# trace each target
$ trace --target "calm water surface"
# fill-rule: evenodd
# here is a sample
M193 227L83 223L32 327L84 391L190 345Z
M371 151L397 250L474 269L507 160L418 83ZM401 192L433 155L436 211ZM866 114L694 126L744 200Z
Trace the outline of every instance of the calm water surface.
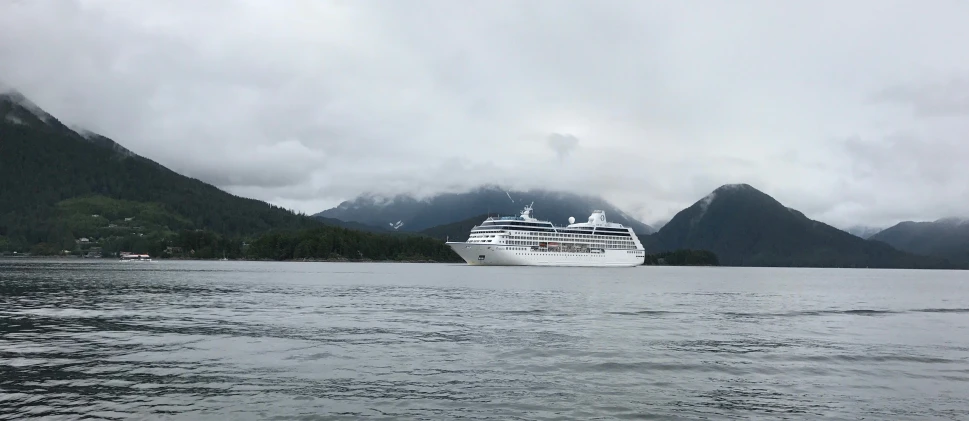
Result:
M969 419L969 276L968 272L719 268L651 268L617 269L493 268L456 265L214 262L152 262L0 260L0 419L235 419L305 420L322 419L835 419L898 420Z

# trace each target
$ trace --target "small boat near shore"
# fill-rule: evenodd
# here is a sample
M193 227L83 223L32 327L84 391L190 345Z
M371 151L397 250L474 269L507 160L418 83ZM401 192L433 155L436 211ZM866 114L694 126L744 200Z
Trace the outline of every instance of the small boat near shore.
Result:
M148 254L137 254L125 252L121 252L119 260L123 262L151 262L152 260Z

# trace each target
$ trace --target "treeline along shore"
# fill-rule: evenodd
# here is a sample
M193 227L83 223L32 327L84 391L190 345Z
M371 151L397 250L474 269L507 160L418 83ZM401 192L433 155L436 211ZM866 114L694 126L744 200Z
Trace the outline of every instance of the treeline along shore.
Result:
M104 257L116 257L123 252L147 254L154 258L171 259L209 259L296 261L384 261L407 262L463 262L443 241L415 234L379 234L327 226L314 228L301 230L272 231L255 237L230 237L206 230L183 230L176 233L153 232L105 238L85 238L68 249L62 244L42 243L34 246L27 252L4 252L8 256L34 256L43 257L66 256L99 258Z

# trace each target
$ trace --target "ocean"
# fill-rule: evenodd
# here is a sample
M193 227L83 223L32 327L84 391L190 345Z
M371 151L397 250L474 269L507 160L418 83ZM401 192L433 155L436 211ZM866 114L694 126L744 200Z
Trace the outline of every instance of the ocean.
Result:
M780 419L801 420L969 420L969 272L907 270L669 267L603 268L475 267L454 264L206 262L190 261L118 262L106 259L0 259L0 419L160 419L183 420L450 419L503 420L643 419L660 420Z

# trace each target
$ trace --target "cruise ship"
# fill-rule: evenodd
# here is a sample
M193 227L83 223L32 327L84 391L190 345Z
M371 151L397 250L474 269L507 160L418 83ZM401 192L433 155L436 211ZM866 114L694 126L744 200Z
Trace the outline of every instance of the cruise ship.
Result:
M626 227L621 224L607 222L605 213L600 210L593 211L587 222L575 223L575 217L569 217L569 225L565 227L555 226L550 222L532 217L532 205L528 205L518 216L488 218L472 229L468 241L446 243L470 265L525 266L577 266L600 267L631 267L643 264L645 255L643 246L631 227Z

